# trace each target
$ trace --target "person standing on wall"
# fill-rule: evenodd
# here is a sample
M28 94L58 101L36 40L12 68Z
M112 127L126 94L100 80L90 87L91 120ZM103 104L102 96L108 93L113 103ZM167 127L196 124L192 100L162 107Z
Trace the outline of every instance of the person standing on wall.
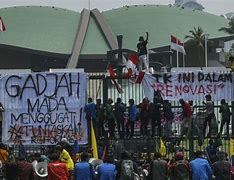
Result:
M226 123L227 128L227 130L226 128L227 134L226 134L229 138L229 129L230 119L231 113L229 108L228 103L226 103L225 99L223 99L221 100L221 104L220 108L219 113L221 113L221 118L222 116L221 121L220 130L219 134L222 135L223 127Z
M206 134L206 132L207 122L209 127L209 131L207 135L208 136L210 136L211 132L211 122L214 117L215 117L214 110L214 104L212 100L211 95L206 95L205 98L206 98L206 102L203 102L203 103L205 106L205 108L204 108L206 111L205 119L203 129L203 135L205 138Z
M129 138L133 137L134 131L135 122L137 118L137 109L133 99L129 99L129 117L128 121L126 125L126 131L127 137L131 137ZM129 125L130 127L130 136L129 133Z
M122 138L125 136L125 126L124 122L125 118L125 114L126 108L124 103L123 105L121 98L117 98L117 100L115 104L115 110L114 112L117 124L118 134L119 132L119 137Z
M96 117L96 104L94 103L92 98L90 96L88 99L88 103L86 104L84 108L84 112L86 113L86 117L85 115L87 121L88 133L90 137L89 138L89 142L91 142L91 122L92 120L93 124L95 135L97 131L96 128L97 130Z
M149 61L147 57L147 50L148 36L148 32L146 32L146 37L145 41L143 36L141 36L139 37L139 41L137 45L137 51L139 55L139 69L142 70L142 67L144 63L144 68L148 73L149 69Z
M179 100L179 101L182 107L183 111L182 114L183 112L183 119L181 125L181 130L180 135L178 139L177 146L181 145L180 144L180 142L185 134L186 135L188 136L190 131L189 127L191 123L192 117L192 110L190 104L182 99Z

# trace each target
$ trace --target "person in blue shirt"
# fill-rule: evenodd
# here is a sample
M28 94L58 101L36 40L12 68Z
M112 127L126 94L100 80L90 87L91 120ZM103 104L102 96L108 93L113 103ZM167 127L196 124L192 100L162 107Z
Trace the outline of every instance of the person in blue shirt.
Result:
M84 151L81 155L81 162L79 162L75 164L74 175L74 180L94 180L95 178L95 172L93 166L88 162L89 160L89 154L85 152Z
M98 180L115 180L117 172L116 167L113 163L113 159L111 155L109 154L107 154L106 159L105 158L104 163L98 166Z
M127 137L133 137L134 131L135 122L137 118L137 109L133 99L129 99L129 117L128 121L126 125L126 133ZM130 136L129 133L129 125L131 130L130 132Z
M192 171L192 179L195 180L208 180L212 179L212 170L210 166L208 161L202 157L203 153L202 151L197 151L195 154L195 156L196 158L190 162L190 166Z
M91 121L92 121L95 133L96 134L97 134L97 130L96 115L96 105L93 101L93 99L89 97L88 99L88 103L85 105L84 110L86 116L85 116L87 121L88 133L90 136L91 132Z

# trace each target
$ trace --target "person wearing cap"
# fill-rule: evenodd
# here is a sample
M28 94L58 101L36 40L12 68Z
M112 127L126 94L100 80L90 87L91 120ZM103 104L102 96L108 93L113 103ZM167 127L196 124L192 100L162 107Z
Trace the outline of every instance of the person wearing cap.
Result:
M208 180L212 179L212 170L208 161L203 157L204 153L201 151L196 151L194 155L195 155L195 159L190 162L190 166L192 171L192 180Z
M142 68L143 64L145 69L148 73L149 69L149 62L147 56L147 50L148 36L148 32L146 32L146 37L145 41L143 36L141 36L139 37L139 41L137 45L137 51L139 56L139 60L140 66L139 64L139 69L142 70Z
M191 169L188 161L186 160L184 160L184 153L179 151L175 155L175 162L170 165L170 171L171 179L176 180L189 180L191 177Z
M227 158L227 156L225 152L222 151L218 151L220 152L217 152L218 161L216 161L213 165L213 170L215 178L215 180L230 180L231 176L231 164L226 160Z
M69 180L69 175L68 170L66 166L66 164L59 162L59 154L57 153L53 153L49 155L49 158L52 162L51 161L48 165L48 180Z
M211 132L211 128L212 128L211 124L211 120L215 117L214 110L214 103L213 103L211 95L206 95L205 98L206 98L206 102L203 102L203 103L205 106L204 110L206 111L205 119L203 127L203 135L205 138L206 134L206 130L207 124L208 122L209 131L207 135L208 136L210 136Z

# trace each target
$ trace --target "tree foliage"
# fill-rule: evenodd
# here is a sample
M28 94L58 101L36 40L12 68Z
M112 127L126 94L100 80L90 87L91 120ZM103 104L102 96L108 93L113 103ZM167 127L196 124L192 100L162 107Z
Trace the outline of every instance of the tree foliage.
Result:
M218 30L221 31L225 32L231 35L234 35L234 19L233 18L231 19L230 20L228 24L228 27L222 27Z

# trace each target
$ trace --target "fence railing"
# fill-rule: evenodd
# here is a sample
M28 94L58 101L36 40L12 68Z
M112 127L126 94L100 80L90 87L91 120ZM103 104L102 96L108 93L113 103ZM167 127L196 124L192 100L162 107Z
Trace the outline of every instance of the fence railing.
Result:
M124 92L121 94L119 94L115 87L111 82L110 78L102 74L90 74L89 81L87 89L87 97L91 97L95 100L100 98L104 104L106 103L108 98L111 98L115 101L119 96L126 105L128 101L131 98L135 100L135 104L139 104L144 97L144 93L143 89L142 84L136 84L132 82L128 79L117 79L119 83L122 87ZM98 140L98 144L100 144L102 149L102 143L110 144L114 150L117 155L124 150L128 150L133 153L133 152L142 150L143 152L145 148L149 151L154 152L157 146L157 142L160 137L150 138L143 139L137 136L135 138L129 139L122 139L112 140L110 139ZM201 147L198 142L198 137L194 134L192 137L182 140L181 145L185 150L187 157L194 151L199 150L203 150L208 144L208 139L204 139L204 142ZM203 107L202 101L194 101L193 103L196 108L194 108L194 114L193 125L192 130L196 124L200 130L204 120L203 111L201 110L204 106ZM217 126L213 136L217 135L219 129L221 118L221 114L219 113L220 103L219 101L214 103L215 112ZM234 115L233 117L234 109L234 102L228 102L230 108L232 113L232 118L230 124L229 132L232 138L234 136L234 122ZM222 140L222 145L219 147L226 152L229 153L230 147L230 138L223 135ZM44 146L35 145L33 146L25 146L26 151L31 154L37 152L41 152L41 150ZM170 140L177 139L180 131L180 125L174 121L172 124L172 130L176 132L171 138ZM171 101L172 109L173 113L177 111L181 108L178 101ZM18 153L19 149L17 145L12 146L12 151L15 155ZM168 155L170 155L169 141L165 143L167 147ZM224 132L226 130L224 127Z

